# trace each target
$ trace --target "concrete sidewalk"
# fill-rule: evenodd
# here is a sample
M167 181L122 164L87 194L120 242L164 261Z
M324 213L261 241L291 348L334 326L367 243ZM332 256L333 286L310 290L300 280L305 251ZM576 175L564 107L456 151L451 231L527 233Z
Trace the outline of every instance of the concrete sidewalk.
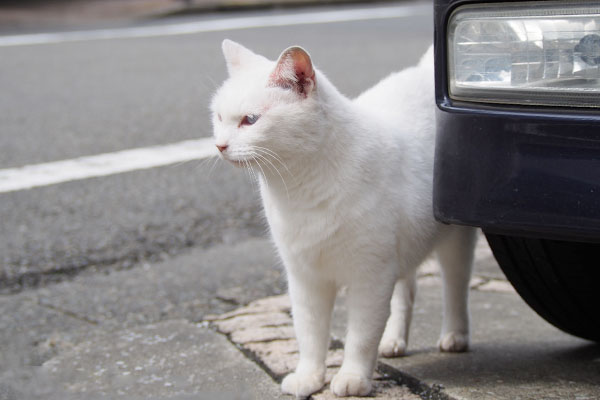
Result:
M270 399L287 398L280 393L279 382L295 365L297 355L283 278L268 240L258 238L241 243L218 246L207 250L200 249L162 262L104 275L83 276L45 288L0 297L0 399L81 399L86 398L137 399ZM480 240L471 297L473 328L472 352L462 354L440 354L435 346L440 324L441 305L439 276L434 262L425 265L419 277L419 288L408 357L379 360L374 397L382 399L600 399L600 347L558 331L536 316L512 290L495 264L485 242ZM328 361L330 378L339 365L343 356L344 304L342 295L335 312L332 347ZM323 399L333 398L326 389L312 398Z

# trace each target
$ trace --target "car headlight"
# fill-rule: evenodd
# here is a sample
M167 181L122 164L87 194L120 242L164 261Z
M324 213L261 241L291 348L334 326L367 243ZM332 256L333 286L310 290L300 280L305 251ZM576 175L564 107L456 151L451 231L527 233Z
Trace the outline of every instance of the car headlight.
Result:
M539 2L479 4L458 7L451 16L448 25L448 65L450 98L458 100L482 102L587 107L600 107L600 2Z

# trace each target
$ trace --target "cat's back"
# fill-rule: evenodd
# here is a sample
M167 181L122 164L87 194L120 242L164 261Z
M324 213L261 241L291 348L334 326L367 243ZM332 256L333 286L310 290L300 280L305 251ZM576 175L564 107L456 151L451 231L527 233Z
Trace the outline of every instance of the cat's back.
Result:
M373 113L382 118L399 119L423 119L434 112L434 83L433 60L433 46L431 46L423 56L417 65L392 74L362 94L354 100L355 104L366 111Z
M431 46L417 65L392 74L354 100L355 105L373 128L369 130L369 137L361 136L361 143L367 142L373 144L378 154L376 163L380 181L385 183L386 187L392 188L388 197L398 199L395 203L401 204L407 215L418 216L426 220L431 210L431 195L435 134L435 103L433 61L433 49ZM402 171L402 177L398 177L398 171Z

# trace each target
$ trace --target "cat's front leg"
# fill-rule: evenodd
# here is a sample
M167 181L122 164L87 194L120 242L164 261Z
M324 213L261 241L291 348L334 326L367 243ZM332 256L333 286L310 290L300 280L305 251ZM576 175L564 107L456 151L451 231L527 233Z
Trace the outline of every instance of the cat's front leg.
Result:
M325 378L325 361L329 344L331 315L337 287L332 282L324 282L289 273L288 277L294 327L299 347L299 361L295 372L286 376L282 383L282 389L284 393L294 395L299 398L304 398L318 391L324 386Z
M370 277L365 279L360 279L348 287L347 305L348 309L348 332L346 337L344 361L340 370L333 379L331 383L331 390L337 396L368 396L372 388L371 379L377 358L379 342L389 313L391 297L395 279L390 277L376 279Z

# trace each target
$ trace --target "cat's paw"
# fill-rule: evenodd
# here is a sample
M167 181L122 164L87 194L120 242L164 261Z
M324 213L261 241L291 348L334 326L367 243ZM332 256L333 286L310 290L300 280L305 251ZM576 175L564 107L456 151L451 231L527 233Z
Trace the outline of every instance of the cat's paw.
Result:
M335 376L331 382L330 387L332 392L338 397L357 396L366 396L370 394L372 387L370 378L359 374L343 372L339 371Z
M406 350L407 344L403 339L395 338L388 338L390 339L383 338L379 346L378 350L380 356L388 358L398 357L406 355Z
M465 333L457 332L448 332L440 337L438 344L439 349L444 352L464 352L468 350L469 346L469 335Z
M303 373L295 373L295 372L287 375L282 382L281 387L284 393L296 396L298 398L305 398L318 391L324 386L324 377L322 373L311 373L307 374Z

